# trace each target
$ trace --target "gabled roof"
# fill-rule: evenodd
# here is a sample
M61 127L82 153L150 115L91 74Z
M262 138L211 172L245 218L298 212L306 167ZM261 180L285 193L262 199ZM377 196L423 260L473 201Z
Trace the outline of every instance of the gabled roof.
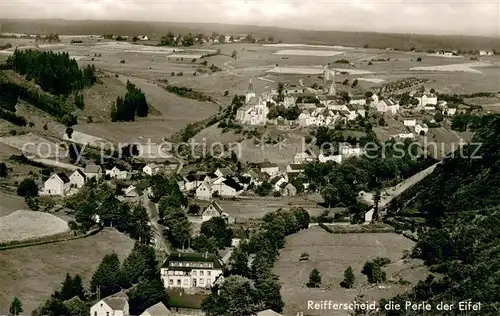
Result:
M280 181L280 180L284 178L281 176L277 176L273 178L270 180L270 183L274 185Z
M122 311L124 310L127 303L127 299L123 297L107 297L102 300L102 301L106 303L110 308L116 311L118 310Z
M226 168L221 168L217 169L222 173L223 176L230 176L234 175L233 171L229 168L225 167Z
M289 166L291 170L303 170L305 169L305 165L303 164L290 164L287 166Z
M220 213L224 212L223 211L223 209L216 201L212 201L205 209L205 211L208 207L213 206L213 208L214 208Z
M243 190L243 186L242 186L233 179L231 178L229 178L224 181L223 180L223 185L224 184L236 190L236 191L240 191Z
M87 177L85 174L81 169L78 169L74 172L80 174L85 180Z
M274 163L272 163L268 161L264 161L264 162L254 164L257 166L262 169L263 168L271 168L278 167L278 165Z
M86 173L98 173L102 172L102 170L101 166L93 164L90 164L85 166L84 171Z
M70 181L70 180L66 174L61 172L56 174L64 183L69 183Z
M145 315L147 312L147 315L154 316L159 316L172 315L172 314L165 305L161 302L158 303L150 307L144 311L141 315Z

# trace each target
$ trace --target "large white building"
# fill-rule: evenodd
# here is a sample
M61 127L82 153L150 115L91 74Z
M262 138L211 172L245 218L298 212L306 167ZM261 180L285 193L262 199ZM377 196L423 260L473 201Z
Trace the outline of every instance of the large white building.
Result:
M66 174L62 173L57 173L52 175L49 179L44 182L44 186L40 193L40 195L64 196L68 194L70 190L71 186L70 180Z
M438 99L436 94L434 93L416 93L416 94L412 96L417 99L419 103L418 106L419 107L424 107L427 105L431 105L436 106L438 102Z
M160 271L162 280L164 284L165 288L211 288L218 277L222 275L223 271L223 263L215 254L203 253L172 253L167 258Z
M236 116L236 120L243 124L254 125L262 125L266 124L267 120L267 116L269 112L269 109L266 101L262 100L262 98L256 96L253 86L252 82L250 79L248 90L245 97L245 105L238 110Z

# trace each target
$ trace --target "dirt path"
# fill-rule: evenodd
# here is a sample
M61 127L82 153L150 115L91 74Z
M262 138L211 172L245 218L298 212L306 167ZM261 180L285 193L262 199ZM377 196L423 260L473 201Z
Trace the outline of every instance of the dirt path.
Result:
M159 219L158 210L156 206L149 198L147 194L147 190L145 190L142 198L142 202L147 211L154 234L156 246L164 251L169 254L170 245L163 235L163 229L158 222Z

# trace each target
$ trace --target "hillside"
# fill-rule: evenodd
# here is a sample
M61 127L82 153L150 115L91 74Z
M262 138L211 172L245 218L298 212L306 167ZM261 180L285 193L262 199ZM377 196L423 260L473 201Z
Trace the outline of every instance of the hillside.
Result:
M407 34L394 34L361 32L325 31L291 29L274 27L263 27L248 25L238 25L207 23L144 22L122 21L106 21L90 20L82 21L58 20L26 20L4 19L0 21L0 32L41 34L55 33L67 35L80 35L85 34L100 35L108 33L123 35L136 36L140 34L156 34L159 38L171 30L173 33L200 32L207 34L215 32L238 35L252 34L257 37L266 37L271 36L286 43L321 44L327 44L360 47L367 45L374 48L384 48L388 47L408 50L412 47L418 47L423 50L434 49L457 49L466 50L493 49L500 50L500 42L499 38L450 35L437 36L433 35Z
M418 232L418 243L412 255L424 259L434 272L444 275L443 278L430 278L418 284L409 294L395 298L400 301L410 300L416 302L426 301L432 305L442 301L455 304L458 308L458 302L468 300L482 303L480 311L470 311L465 315L498 315L500 306L500 227L500 118L496 118L488 125L477 131L471 144L463 149L463 153L455 152L455 157L445 158L442 164L438 165L434 172L414 187L403 194L390 205L387 219L403 222L405 227ZM386 315L421 315L420 312L409 311L390 312ZM450 315L449 312L433 310L432 315ZM452 315L459 315L460 311L454 310Z

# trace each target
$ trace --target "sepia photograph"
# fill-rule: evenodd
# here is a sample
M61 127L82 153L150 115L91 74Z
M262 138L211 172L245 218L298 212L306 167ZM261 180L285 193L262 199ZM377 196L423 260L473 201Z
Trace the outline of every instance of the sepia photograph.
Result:
M97 0L0 0L0 315L29 316L500 316L500 290L500 0L491 0Z

